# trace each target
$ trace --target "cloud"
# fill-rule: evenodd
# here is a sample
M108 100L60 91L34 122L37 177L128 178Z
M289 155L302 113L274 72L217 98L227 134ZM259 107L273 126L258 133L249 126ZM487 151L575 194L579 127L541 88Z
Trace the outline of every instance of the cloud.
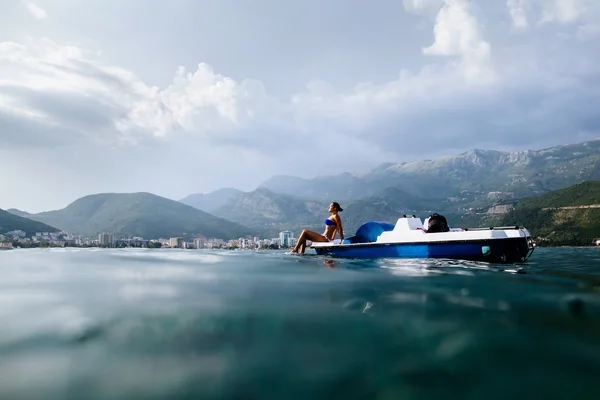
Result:
M525 0L507 0L507 5L511 18L512 18L513 26L517 28L527 28L529 25L525 9Z
M579 84L580 77L569 71L569 64L556 65L554 70L528 63L533 60L517 53L492 61L490 45L482 37L479 26L466 1L447 0L436 16L434 43L422 51L427 55L455 58L459 60L427 65L415 73L402 69L397 78L381 84L366 83L357 85L351 91L337 91L327 82L313 81L287 101L271 96L260 81L248 79L239 81L215 72L207 63L200 63L192 73L180 66L170 84L163 88L146 84L132 72L103 62L94 52L67 45L59 45L47 39L21 44L6 42L0 45L0 120L16 134L2 136L0 140L4 145L61 146L71 143L88 143L98 146L128 146L154 142L181 141L200 143L207 149L217 147L242 149L271 157L275 150L285 156L300 157L295 145L300 138L338 144L340 151L355 154L368 146L371 156L362 159L374 160L403 153L404 138L424 129L429 140L465 137L463 145L471 144L473 136L484 130L492 132L496 123L514 132L535 132L562 113L544 97L560 95L555 102L569 97L570 89L591 101L596 93ZM573 112L571 103L565 103L563 116L570 124L577 124L565 111ZM313 155L327 158L327 152L315 146L309 150ZM565 82L560 91L547 92L560 82ZM534 106L538 108L535 115L526 116ZM520 108L513 105L522 99L527 99ZM597 71L592 69L580 72L586 75ZM531 129L528 122L535 121L536 129ZM586 113L587 108L582 106L578 113Z
M69 187L69 200L91 192L147 190L179 199L193 190L197 182L204 190L233 185L248 190L275 173L309 176L361 169L385 162L452 154L470 148L539 148L567 141L584 140L598 136L600 124L594 105L600 101L600 69L595 61L600 55L593 42L575 39L592 38L600 21L593 12L579 13L571 25L564 25L564 10L543 28L523 30L516 41L503 24L491 25L490 8L479 8L467 0L404 1L404 6L419 23L429 23L427 37L411 40L409 51L416 55L412 65L398 64L396 76L378 76L373 80L344 86L322 79L310 80L288 95L277 94L261 80L242 76L199 60L193 66L173 68L173 73L151 81L142 71L117 65L94 49L55 42L49 39L0 42L0 167L24 171L22 176L37 176L44 193L50 193L55 177L72 177L76 183ZM498 2L496 11L522 10L527 21L536 21L546 7L536 0ZM21 193L19 180L6 183L4 193ZM547 35L572 32L548 45ZM26 192L23 201L35 201L35 192ZM511 13L513 26L519 26L517 14Z
M123 130L141 128L152 132L158 136L165 136L174 131L191 132L208 140L219 140L240 139L240 131L262 129L276 129L282 126L285 107L277 100L268 96L261 82L252 80L237 82L231 78L215 73L211 66L205 63L199 63L195 72L187 72L183 66L178 69L172 83L166 88L162 90L156 87L146 87L139 85L142 96L131 104L128 123L122 126Z
M128 141L127 131L120 131L117 126L121 120L127 119L130 105L139 97L139 85L143 86L132 74L122 69L102 65L91 58L91 53L72 46L60 46L46 39L26 45L9 42L0 43L0 117L5 121L10 121L13 128L20 135L6 135L2 141L17 139L22 142L59 144L69 141L87 138L94 142L100 143Z
M432 45L423 49L423 54L438 56L459 56L461 60L461 70L466 79L471 82L486 82L494 79L494 73L489 62L491 53L490 44L482 38L478 21L471 12L469 0L445 0L444 5L437 15L436 22L434 29L435 40Z
M593 6L596 0L554 0L545 2L545 6L540 21L541 24L552 22L557 22L563 24L570 23L576 21L584 14L586 10Z
M578 27L576 34L577 38L584 41L591 40L600 36L600 24L586 24Z
M443 5L444 0L403 0L404 7L407 11L416 12L421 11L427 9L437 9L442 3Z
M28 1L24 1L24 3L32 17L38 20L47 18L47 12L42 8L33 3Z

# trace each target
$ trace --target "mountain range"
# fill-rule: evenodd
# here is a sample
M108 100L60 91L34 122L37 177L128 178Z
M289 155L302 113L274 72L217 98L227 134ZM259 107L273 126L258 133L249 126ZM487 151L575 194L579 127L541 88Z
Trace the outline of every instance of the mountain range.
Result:
M281 230L289 230L298 233L305 228L318 231L323 231L323 220L328 214L327 210L331 201L323 199L311 199L285 194L276 193L263 187L250 192L241 192L231 198L213 211L214 215L239 223L259 231L267 237L276 237ZM388 188L382 192L381 196L374 196L353 200L342 204L344 220L344 230L347 232L356 230L365 220L395 220L399 215L411 213L430 212L448 209L453 203L443 198L422 199L395 188Z
M12 210L8 211L65 230L92 236L100 232L111 232L120 236L165 237L197 234L211 237L232 238L250 235L274 238L280 230L291 230L297 233L303 228L322 230L322 220L328 215L327 208L331 200L342 203L345 232L352 232L363 222L369 220L393 221L402 214L413 214L424 217L432 212L445 213L451 225L470 226L497 222L501 216L486 213L489 208L498 205L515 206L522 198L538 196L586 181L600 179L600 139L586 142L537 150L510 152L476 149L454 156L428 160L398 163L384 163L369 171L358 174L346 173L309 179L287 176L276 176L264 182L256 190L245 192L229 187L209 193L191 194L178 202L148 193L133 193L125 194L107 193L82 197L62 210L33 214Z
M303 228L322 230L321 221L327 214L327 206L332 201L342 202L346 231L353 231L363 222L369 220L383 220L392 221L402 214L429 215L432 211L447 214L450 223L456 225L468 224L476 226L490 217L484 212L496 204L514 204L521 198L542 194L587 180L600 179L600 139L587 142L534 151L508 152L485 150L472 150L456 156L398 164L387 163L361 174L346 173L309 179L285 176L277 176L263 183L258 189L248 192L233 191L202 195L202 199L211 199L210 206L211 213L272 235L281 230L299 231ZM194 205L205 211L210 210L202 205Z
M501 192L511 196L522 197L541 194L587 180L600 178L600 139L586 142L543 149L514 152L475 149L455 156L443 157L439 159L397 163L384 163L373 169L361 174L345 173L308 179L289 176L276 176L264 182L261 186L277 193L294 195L299 197L327 199L331 201L345 201L373 196L380 197L385 189L392 187L401 189L411 195L422 198L439 197L454 197L463 198L466 204L487 198L489 192Z
M9 211L27 218L54 226L65 231L74 232L91 237L95 236L102 232L112 233L117 237L123 237L166 238L187 234L189 239L199 235L224 239L231 239L256 234L253 230L230 221L215 216L181 203L149 193L105 193L86 196L73 202L63 209L33 214L13 209Z

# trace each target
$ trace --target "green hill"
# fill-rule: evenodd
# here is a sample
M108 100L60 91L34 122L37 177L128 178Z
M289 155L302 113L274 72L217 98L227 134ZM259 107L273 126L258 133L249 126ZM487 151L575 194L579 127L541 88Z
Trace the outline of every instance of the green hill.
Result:
M27 218L22 217L0 209L0 234L16 230L25 231L27 236L31 236L38 232L57 232L58 229L43 223Z
M523 225L527 227L540 245L590 245L594 239L600 238L600 208L585 208L589 206L600 204L600 181L588 181L563 189L547 193L538 197L526 198L517 203L514 209L503 217L501 223L508 225Z
M186 232L188 239L196 235L225 239L237 238L257 234L254 230L196 209L187 205L149 193L128 193L122 194L108 193L85 196L75 201L62 210L51 211L31 215L30 218L58 227L63 230L77 233L92 237L102 232L112 233L117 237L129 237L138 236L148 239L181 236Z
M587 181L562 189L553 191L537 197L533 197L521 200L518 204L523 207L535 207L546 208L555 207L576 206L600 204L600 180Z
M302 228L317 229L319 224L319 215L323 215L323 219L328 215L327 210L329 202L308 200L289 195L278 194L264 188L259 188L251 192L242 192L214 211L215 215L234 221L264 233L268 237L276 237L281 230L293 230L297 235Z

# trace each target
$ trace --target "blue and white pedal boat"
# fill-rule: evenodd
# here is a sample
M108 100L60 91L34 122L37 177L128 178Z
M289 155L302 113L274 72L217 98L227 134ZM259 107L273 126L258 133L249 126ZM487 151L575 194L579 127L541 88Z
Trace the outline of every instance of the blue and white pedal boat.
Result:
M438 258L455 259L496 263L506 263L525 262L532 254L535 246L528 230L520 226L455 229L445 232L428 233L423 227L421 219L414 216L403 216L397 220L396 225L386 222L370 221L361 225L354 236L331 242L312 242L310 247L315 250L317 254L338 257L365 258Z

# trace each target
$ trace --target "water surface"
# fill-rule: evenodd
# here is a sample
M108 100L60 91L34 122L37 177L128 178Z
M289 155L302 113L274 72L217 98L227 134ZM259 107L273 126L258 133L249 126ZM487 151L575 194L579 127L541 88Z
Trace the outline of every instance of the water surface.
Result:
M281 252L121 249L28 249L0 252L0 398L89 399L216 398L305 399L336 398L411 399L600 398L600 248L537 249L527 264L506 266L443 260L338 260L329 257L287 255Z

